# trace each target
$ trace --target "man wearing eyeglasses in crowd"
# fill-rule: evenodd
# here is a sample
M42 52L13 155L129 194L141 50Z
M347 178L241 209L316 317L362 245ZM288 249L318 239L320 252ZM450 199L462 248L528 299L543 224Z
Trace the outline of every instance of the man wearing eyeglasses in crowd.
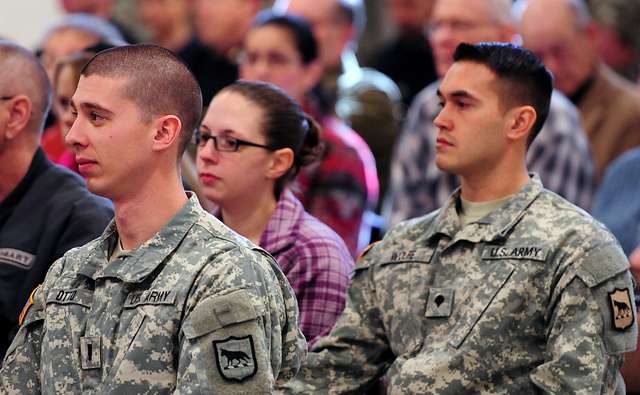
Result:
M187 66L168 50L153 45L121 46L99 53L85 66L71 102L77 117L66 138L91 191L112 199L116 216L101 237L65 255L52 266L43 284L34 291L23 311L23 323L6 356L0 374L0 393L224 393L269 393L276 381L293 378L307 349L299 329L297 305L293 291L274 259L229 229L200 207L195 196L184 192L180 177L180 160L200 117L202 105L201 91Z

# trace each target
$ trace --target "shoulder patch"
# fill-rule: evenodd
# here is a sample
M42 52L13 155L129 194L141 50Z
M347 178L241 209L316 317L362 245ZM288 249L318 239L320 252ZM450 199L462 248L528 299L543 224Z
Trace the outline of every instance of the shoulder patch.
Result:
M249 335L244 337L234 337L232 336L220 341L213 341L213 345L215 354L215 360L217 368L223 379L231 381L241 382L255 375L257 371L258 365L255 352L253 337Z
M362 250L362 251L358 256L356 259L356 262L359 261L367 255L374 246L382 241L381 239L370 244Z
M632 326L635 317L634 316L633 305L631 301L631 296L628 288L622 289L617 288L613 291L608 293L613 324L615 330L624 331Z
M42 284L41 284L34 288L29 297L27 302L23 308L19 316L18 320L19 326L22 326L25 317L31 307L34 303L35 294L37 290L41 287Z

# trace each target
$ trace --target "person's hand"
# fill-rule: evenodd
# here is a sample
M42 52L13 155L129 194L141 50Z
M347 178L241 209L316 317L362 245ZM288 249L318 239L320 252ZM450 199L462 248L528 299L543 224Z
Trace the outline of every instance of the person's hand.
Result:
M636 281L636 284L640 284L640 246L633 251L629 258L631 272L632 272Z

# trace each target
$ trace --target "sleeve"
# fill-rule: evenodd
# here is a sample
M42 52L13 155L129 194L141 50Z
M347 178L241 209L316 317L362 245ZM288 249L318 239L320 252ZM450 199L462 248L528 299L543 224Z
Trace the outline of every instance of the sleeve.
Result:
M305 353L307 348L291 350L288 337L292 325L298 334L297 321L292 324L291 319L297 319L297 315L290 317L285 293L276 276L268 267L259 263L255 259L268 259L245 253L224 256L225 263L219 260L211 265L210 271L197 280L189 300L180 333L176 393L192 394L209 393L257 394L270 393L273 389L278 376L285 374L291 363L291 353Z
M619 248L613 248L612 243L586 252L584 257L585 261L577 268L568 270L560 280L552 299L553 307L551 311L545 361L532 372L530 376L534 384L544 393L609 394L617 393L624 385L619 371L623 360L623 354L636 348L637 330L632 282L626 261Z
M383 375L393 358L381 321L380 312L374 302L374 293L369 270L364 268L357 271L350 287L346 307L342 315L328 336L320 339L309 353L305 364L296 378L280 387L280 393L291 394L326 393L331 394L352 394L361 393Z
M577 110L567 99L554 91L552 98L549 115L543 128L533 142L527 154L527 164L530 170L538 173L546 188L551 190L586 210L590 208L595 186L595 169L589 144Z

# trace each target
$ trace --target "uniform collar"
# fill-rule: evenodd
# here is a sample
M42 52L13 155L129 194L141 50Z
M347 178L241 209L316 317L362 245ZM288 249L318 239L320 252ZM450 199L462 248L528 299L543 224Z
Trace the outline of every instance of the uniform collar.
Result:
M107 263L109 254L119 240L114 219L109 225L94 247L90 249L84 260L87 264L82 267L79 272L84 275L95 279L107 277L114 277L128 283L139 283L156 270L179 245L187 233L203 214L204 210L200 206L195 195L189 192L189 199L183 207L157 234L137 248L126 252L110 263Z
M465 240L476 243L494 241L505 237L524 215L527 209L539 195L543 188L542 182L537 174L530 174L531 180L520 191L501 207L483 218L460 229L458 212L456 206L461 192L459 188L451 195L446 205L441 209L436 218L428 230L426 236L428 240L440 235L445 235L454 241Z

